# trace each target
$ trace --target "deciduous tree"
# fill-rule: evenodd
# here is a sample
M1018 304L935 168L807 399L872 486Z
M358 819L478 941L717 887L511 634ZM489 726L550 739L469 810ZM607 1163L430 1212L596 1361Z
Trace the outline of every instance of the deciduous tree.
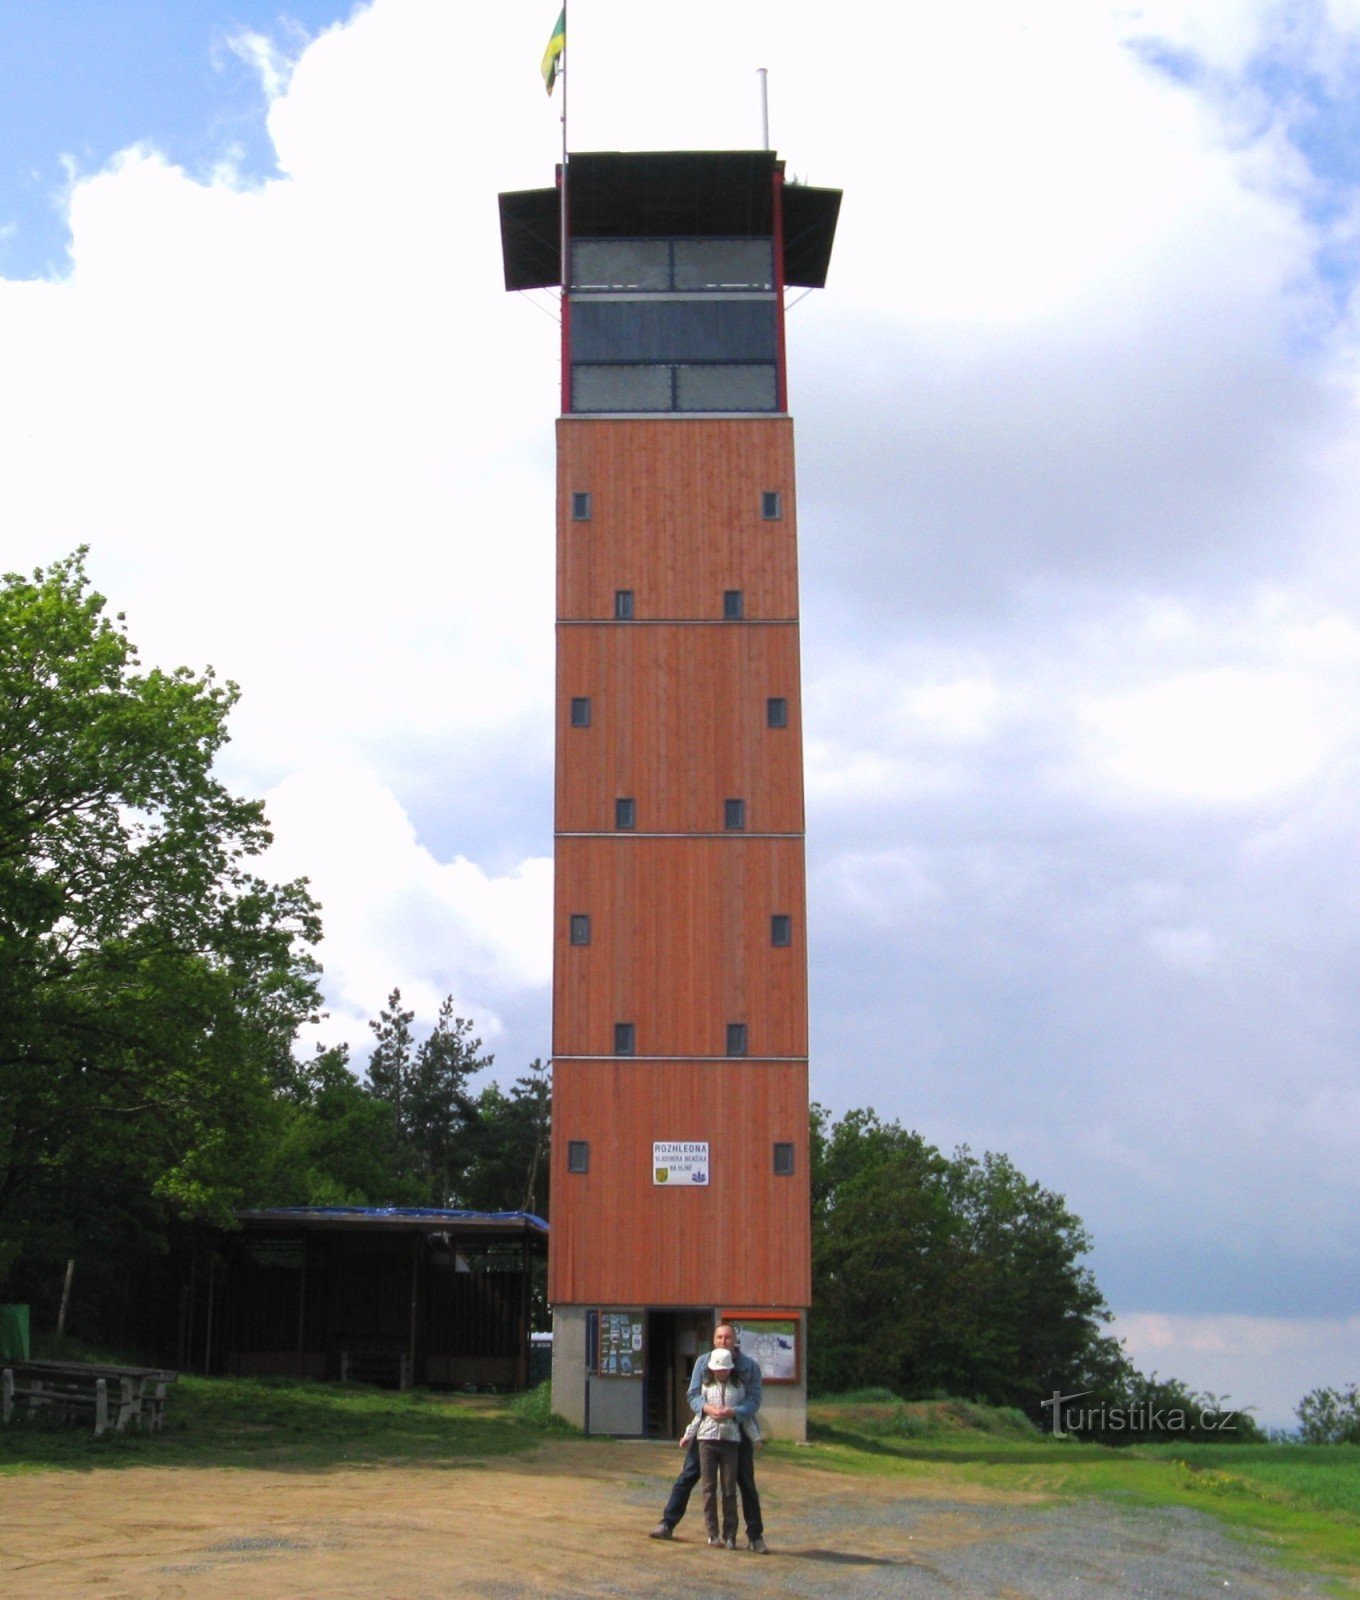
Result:
M28 578L12 573L0 580L0 1242L11 1257L88 1217L93 1192L108 1226L120 1207L145 1214L147 1197L180 1214L224 1215L258 1157L255 1116L287 1058L296 1027L316 1006L311 944L320 936L316 907L302 882L271 885L249 869L271 839L260 802L234 797L212 773L238 689L206 671L143 669L124 627L87 583L81 551Z

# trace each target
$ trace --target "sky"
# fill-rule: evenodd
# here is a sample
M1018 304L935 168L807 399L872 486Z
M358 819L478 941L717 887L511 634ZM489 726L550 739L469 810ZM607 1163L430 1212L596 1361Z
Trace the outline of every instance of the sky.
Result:
M761 142L757 68L769 68L771 138L794 176L846 192L828 283L789 311L790 405L796 419L807 759L813 1095L834 1112L870 1105L942 1146L1002 1151L1079 1214L1095 1241L1090 1262L1135 1362L1287 1426L1303 1393L1360 1378L1360 857L1360 322L1360 0L1048 0L899 9L782 2L664 8L575 0L567 64L573 149L751 148ZM449 992L511 1079L549 1049L554 434L558 350L553 297L503 292L495 195L550 183L562 128L537 72L556 3L469 7L445 1L10 0L0 23L0 567L23 571L90 544L90 571L151 663L213 666L243 689L221 775L268 805L274 876L308 875L324 909L325 1038L356 1047L393 986L427 1026Z

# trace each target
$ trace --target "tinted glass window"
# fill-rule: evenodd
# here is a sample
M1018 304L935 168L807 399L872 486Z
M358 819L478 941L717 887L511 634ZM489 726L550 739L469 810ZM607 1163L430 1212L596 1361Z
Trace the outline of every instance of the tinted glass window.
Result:
M570 324L572 362L773 361L776 351L775 312L772 302L715 300L588 300L572 304Z

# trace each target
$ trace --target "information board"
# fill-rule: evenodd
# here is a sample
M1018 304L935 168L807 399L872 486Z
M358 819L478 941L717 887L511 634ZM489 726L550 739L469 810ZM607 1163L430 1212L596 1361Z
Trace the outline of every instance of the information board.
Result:
M642 1312L599 1310L598 1315L596 1374L605 1377L641 1377L644 1369L643 1344L644 1316Z
M722 1320L729 1323L738 1331L741 1352L759 1364L763 1381L769 1383L795 1383L799 1378L798 1319L773 1316L725 1313Z
M707 1185L709 1181L709 1146L707 1142L676 1141L659 1141L653 1143L653 1184L661 1186L684 1186Z

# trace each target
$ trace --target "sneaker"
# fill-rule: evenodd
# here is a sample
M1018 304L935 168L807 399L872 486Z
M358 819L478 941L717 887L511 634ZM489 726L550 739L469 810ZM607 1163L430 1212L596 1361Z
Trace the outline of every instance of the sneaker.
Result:
M715 1536L710 1536L707 1541L709 1547L718 1548L722 1547L723 1541L719 1538Z
M770 1553L763 1537L756 1536L754 1537L748 1537L747 1545L749 1550L762 1555Z
M736 1551L736 1542L735 1538L729 1538L724 1541L725 1548L732 1551Z
M650 1539L669 1540L673 1538L673 1530L671 1526L662 1520L649 1534Z

